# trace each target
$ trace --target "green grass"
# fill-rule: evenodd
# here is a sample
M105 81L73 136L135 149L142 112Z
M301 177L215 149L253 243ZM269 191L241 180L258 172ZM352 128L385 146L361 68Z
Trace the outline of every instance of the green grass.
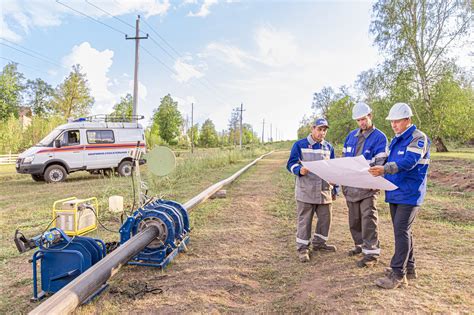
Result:
M438 160L450 158L460 159L464 159L474 161L474 151L462 149L461 150L457 150L450 152L445 152L441 153L437 152L432 152L431 155L432 159L440 159Z
M124 207L130 210L133 200L130 178L94 176L84 172L72 173L65 182L57 184L50 184L34 182L29 175L13 174L13 177L0 177L0 253L0 313L13 312L24 312L28 306L26 302L31 295L31 288L28 284L31 280L31 264L27 263L34 251L23 254L19 254L12 240L15 231L18 227L28 238L39 234L47 227L51 220L51 209L54 201L72 196L80 198L97 197L99 201L99 215L101 222L111 230L117 231L121 225L119 215L108 212L108 197L112 195L124 195ZM177 169L167 177L157 177L147 172L146 165L141 168L142 177L149 185L149 195L159 196L183 203L199 193L209 186L231 175L257 157L270 149L261 147L244 150L207 150L195 155L190 154L178 160ZM119 241L119 235L100 228L87 236L96 237L108 241ZM195 213L191 217L191 222L198 225L208 215ZM12 167L3 167L0 172L5 175ZM10 290L10 286L21 287L21 290ZM23 301L16 304L12 301Z

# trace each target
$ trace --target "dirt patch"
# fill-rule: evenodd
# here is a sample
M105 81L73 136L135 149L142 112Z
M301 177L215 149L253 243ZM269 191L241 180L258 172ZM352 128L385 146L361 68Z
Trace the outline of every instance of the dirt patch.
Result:
M124 313L151 313L164 314L173 313L343 313L377 312L388 313L469 313L474 307L474 272L472 268L473 236L472 228L454 227L448 224L417 218L414 229L419 279L411 282L407 289L388 291L378 289L373 282L383 274L384 267L388 266L393 252L393 232L386 204L379 198L382 256L379 265L372 269L356 268L357 257L348 257L345 252L353 246L348 226L348 216L344 198L339 198L334 205L330 243L337 245L337 253L314 253L309 263L301 264L297 258L295 246L295 206L293 198L293 178L284 168L288 152L271 155L254 166L227 190L227 198L208 201L193 212L194 227L188 252L179 255L165 271L142 267L125 267L110 283L111 288L93 303L77 310L77 314ZM140 294L138 283L156 291Z
M463 159L441 159L432 161L430 166L428 179L436 184L456 192L474 192L474 162Z
M273 282L278 273L273 260L279 256L279 240L271 232L279 222L265 209L277 193L277 187L271 184L272 178L282 166L285 154L278 154L263 160L241 177L227 191L227 199L215 199L193 211L203 211L207 213L207 218L199 227L193 229L188 253L179 256L166 271L167 278L162 281L154 281L159 271L155 269L139 267L127 268L110 283L114 287L126 287L132 279L139 279L153 287L159 287L164 293L154 295L150 294L139 299L132 299L126 294L119 295L108 293L96 303L95 310L100 311L110 310L110 305L120 304L120 312L180 313L185 312L251 312L272 301L274 297L272 290L268 291L268 284Z

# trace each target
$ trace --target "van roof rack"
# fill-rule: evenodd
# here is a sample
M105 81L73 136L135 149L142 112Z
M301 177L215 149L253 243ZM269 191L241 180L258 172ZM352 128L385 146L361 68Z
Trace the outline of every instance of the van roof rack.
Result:
M88 117L83 117L73 120L73 122L123 122L136 122L139 120L145 119L143 115L116 115L110 114L112 115L104 114L96 114L98 115L86 116Z

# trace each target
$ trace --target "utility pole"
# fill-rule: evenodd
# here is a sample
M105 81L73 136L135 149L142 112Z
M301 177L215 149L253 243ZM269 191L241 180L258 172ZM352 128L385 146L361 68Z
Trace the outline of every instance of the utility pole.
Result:
M264 140L265 123L265 119L263 119L262 126L262 143L263 145L265 141Z
M272 123L270 123L270 142L273 142L272 133Z
M243 115L243 111L246 111L243 108L243 103L241 103L241 106L239 110L238 108L235 110L240 111L240 139L239 146L241 150L242 148L242 135L243 131L242 127L243 129L242 123Z
M193 132L194 130L193 126L194 128L193 119L193 104L192 102L191 115L191 153L193 153L194 149L194 136Z
M140 37L139 34L140 33L139 29L140 15L138 15L136 22L136 36L134 37L128 37L128 35L125 35L126 40L135 40L135 59L134 80L133 103L132 117L132 121L135 121L137 113L138 99L138 78L139 56L139 43L140 39L148 39L148 34L146 34L146 37Z

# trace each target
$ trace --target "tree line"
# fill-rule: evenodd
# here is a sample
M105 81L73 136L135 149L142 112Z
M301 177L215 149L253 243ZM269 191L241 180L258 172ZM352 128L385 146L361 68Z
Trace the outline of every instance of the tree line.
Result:
M398 101L410 104L414 112L413 122L430 137L438 152L447 152L446 142L459 144L474 143L474 79L471 71L461 68L450 54L453 47L462 45L471 28L472 12L472 4L467 1L403 0L399 1L379 0L374 4L370 32L374 37L374 43L385 57L385 61L374 68L361 72L352 86L335 88L327 86L314 93L312 106L313 112L309 117L303 117L298 132L299 138L307 135L312 120L317 116L323 116L329 120L331 130L328 134L328 139L336 143L343 143L347 133L356 126L351 117L352 106L358 101L365 101L373 108L375 125L389 136L393 134L389 123L385 118L391 106Z
M4 66L0 74L0 153L19 152L37 143L53 129L58 126L67 122L68 118L89 116L94 102L88 83L86 74L82 72L80 65L74 65L68 76L55 88L40 78L26 79L22 73L18 71L17 64L12 62ZM211 119L207 119L202 125L196 124L190 126L189 120L184 118L178 109L178 103L168 94L163 97L154 112L150 124L146 129L147 144L150 148L156 145L165 144L186 148L190 146L192 141L195 146L210 147L236 145L239 141L240 126L238 122L240 117L233 111L229 120L228 129L218 132ZM129 93L119 99L118 103L114 105L112 115L127 117L132 116L133 97ZM250 124L243 124L242 131L243 135L242 144L248 144L259 143L259 138ZM21 121L25 117L30 121L26 124Z

